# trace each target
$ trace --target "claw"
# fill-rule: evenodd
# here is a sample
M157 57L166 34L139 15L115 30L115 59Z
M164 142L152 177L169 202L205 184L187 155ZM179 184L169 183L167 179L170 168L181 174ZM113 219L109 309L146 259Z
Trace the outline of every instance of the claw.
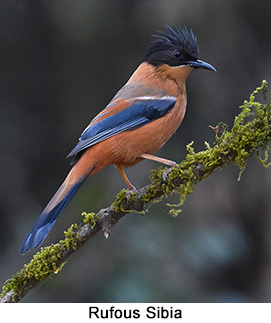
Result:
M163 171L163 175L162 176L164 181L166 181L167 177L170 172L170 171L178 164L174 162L174 165L173 165L165 170Z
M126 190L126 194L125 192L127 200L129 200L131 195L131 194L136 193L137 193L137 189L133 186L131 186L127 192Z

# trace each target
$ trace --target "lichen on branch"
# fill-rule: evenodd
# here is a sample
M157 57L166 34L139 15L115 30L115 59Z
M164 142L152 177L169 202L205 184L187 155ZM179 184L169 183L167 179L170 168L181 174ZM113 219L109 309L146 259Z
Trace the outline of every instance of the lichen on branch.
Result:
M144 213L150 204L159 201L169 194L174 193L180 195L180 203L176 205L170 205L170 214L176 216L180 211L180 207L184 202L187 196L192 193L197 184L219 169L232 163L237 164L240 170L238 181L245 168L249 157L256 153L260 163L266 167L271 166L268 162L268 153L270 148L271 132L271 100L267 103L256 102L256 95L261 92L266 102L267 82L263 81L261 86L256 89L250 96L249 100L245 100L241 107L241 111L235 118L232 129L228 130L228 126L221 122L215 127L211 127L215 132L215 143L213 147L205 141L206 150L198 152L194 152L193 142L187 145L188 154L184 160L170 171L166 181L163 180L163 171L162 167L151 171L150 177L152 184L141 189L127 197L126 190L122 190L116 197L115 201L107 208L101 209L97 214L83 212L84 219L80 225L74 224L65 232L65 238L57 243L43 248L33 256L32 260L20 271L4 284L0 298L0 302L17 302L23 297L35 286L49 276L60 272L68 257L101 229L107 238L113 226L124 216L131 212ZM260 157L262 150L265 157Z

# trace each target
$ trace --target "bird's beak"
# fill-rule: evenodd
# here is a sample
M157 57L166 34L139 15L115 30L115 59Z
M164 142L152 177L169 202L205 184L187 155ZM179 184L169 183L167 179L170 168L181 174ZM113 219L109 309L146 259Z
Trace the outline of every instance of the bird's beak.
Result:
M187 60L186 65L196 68L202 68L211 70L215 72L216 72L216 70L213 66L208 63L198 59L194 61L188 61Z

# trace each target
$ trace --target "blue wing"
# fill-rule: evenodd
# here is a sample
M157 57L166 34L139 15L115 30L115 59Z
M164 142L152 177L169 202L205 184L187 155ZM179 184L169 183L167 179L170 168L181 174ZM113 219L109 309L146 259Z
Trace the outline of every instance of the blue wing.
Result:
M75 147L69 154L67 157L73 156L94 145L115 135L125 131L130 131L147 124L167 114L172 109L176 102L176 98L168 96L161 98L153 98L143 97L129 101L123 100L118 100L118 102L114 102L109 105L96 117L92 121L82 134L77 145Z

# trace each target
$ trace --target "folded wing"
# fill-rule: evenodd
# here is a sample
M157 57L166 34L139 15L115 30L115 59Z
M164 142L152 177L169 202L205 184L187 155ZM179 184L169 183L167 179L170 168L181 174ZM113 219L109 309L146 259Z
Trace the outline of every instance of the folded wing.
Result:
M98 143L124 131L130 131L143 126L165 115L172 109L176 102L176 97L166 96L164 97L140 97L129 100L123 100L119 99L111 103L101 112L95 117L81 135L78 143L73 150L69 153L68 157L74 156L72 163L74 164L79 158L84 150Z

